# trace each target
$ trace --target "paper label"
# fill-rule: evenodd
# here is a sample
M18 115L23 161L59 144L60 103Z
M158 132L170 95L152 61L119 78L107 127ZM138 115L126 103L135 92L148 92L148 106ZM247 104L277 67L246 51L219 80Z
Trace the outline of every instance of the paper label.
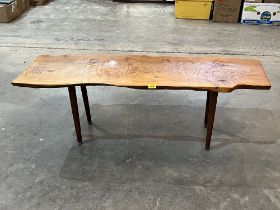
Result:
M156 89L156 87L157 89L156 84L148 84L148 89Z

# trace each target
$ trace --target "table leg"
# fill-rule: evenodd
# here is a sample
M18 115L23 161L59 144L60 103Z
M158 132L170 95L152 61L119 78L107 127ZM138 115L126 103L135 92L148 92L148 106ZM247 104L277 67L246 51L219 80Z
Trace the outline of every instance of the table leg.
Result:
M211 139L213 127L215 115L216 110L216 106L217 102L218 92L212 92L211 90L209 99L210 98L208 114L207 127L207 132L205 146L205 150L208 151L210 150Z
M89 124L92 124L91 117L90 108L89 104L87 91L86 86L81 86L81 90L83 98L84 106L86 112L87 120Z
M207 127L208 117L209 110L210 98L210 91L207 91L207 98L205 111L204 126Z
M75 86L72 86L68 87L68 88L70 100L72 111L73 117L75 128L77 140L79 144L83 144L82 139L80 123L79 117L79 113L77 101L76 91Z

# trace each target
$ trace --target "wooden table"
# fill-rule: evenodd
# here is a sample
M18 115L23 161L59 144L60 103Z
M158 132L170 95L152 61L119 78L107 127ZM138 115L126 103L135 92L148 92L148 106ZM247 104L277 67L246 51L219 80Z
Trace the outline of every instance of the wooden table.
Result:
M91 123L91 117L86 86L106 85L131 88L144 89L189 89L194 90L207 91L207 98L204 124L207 128L205 147L206 151L210 149L211 138L216 108L218 93L228 93L238 89L262 89L267 90L271 88L271 84L264 71L261 64L258 60L232 58L216 58L210 57L206 58L194 57L149 56L141 55L69 55L55 56L43 55L36 58L32 65L29 67L12 82L14 86L38 88L59 88L66 87L68 88L72 111L78 144L82 144L82 138L80 124L78 107L75 87L80 85L81 89L88 122Z

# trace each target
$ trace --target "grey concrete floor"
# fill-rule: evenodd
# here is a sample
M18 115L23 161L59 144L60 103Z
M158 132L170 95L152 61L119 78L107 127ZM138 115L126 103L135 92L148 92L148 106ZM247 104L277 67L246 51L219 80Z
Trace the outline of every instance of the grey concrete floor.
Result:
M9 24L0 24L0 166L0 209L190 209L264 209L269 210L280 209L280 74L280 27L260 26L248 26L237 24L221 24L204 21L179 20L174 18L172 5L114 3L108 0L103 1L91 0L56 0L45 6L30 9L17 20ZM260 59L274 87L269 91L239 90L229 94L220 94L213 137L213 145L210 153L203 150L205 130L202 125L204 107L206 96L204 92L159 90L148 91L111 87L92 87L88 89L90 104L94 122L93 126L87 125L83 108L80 102L80 110L85 144L79 147L76 143L67 89L34 89L13 87L9 84L38 54L68 54L70 53L129 53L210 56L224 56Z

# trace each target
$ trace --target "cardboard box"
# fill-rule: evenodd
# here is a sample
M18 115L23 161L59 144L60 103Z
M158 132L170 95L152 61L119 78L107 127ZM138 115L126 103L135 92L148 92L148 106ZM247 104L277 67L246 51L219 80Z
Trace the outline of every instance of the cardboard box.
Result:
M280 3L280 0L264 0L264 3Z
M46 4L49 0L31 0L31 5L34 6L41 6Z
M257 24L276 25L280 25L280 4L266 3L244 3L244 4L241 23L246 24Z
M175 3L175 14L176 18L199 19L209 19L212 6L212 0L176 0Z
M245 0L245 2L256 3L262 3L264 1L262 0Z
M240 13L241 4L241 0L216 0L214 5L213 20L214 22L233 23L237 23L239 19Z
M21 10L21 12L23 12L30 8L30 0L18 0Z
M17 0L15 0L8 4L0 3L0 23L7 23L11 21L17 17L21 14L21 9Z

